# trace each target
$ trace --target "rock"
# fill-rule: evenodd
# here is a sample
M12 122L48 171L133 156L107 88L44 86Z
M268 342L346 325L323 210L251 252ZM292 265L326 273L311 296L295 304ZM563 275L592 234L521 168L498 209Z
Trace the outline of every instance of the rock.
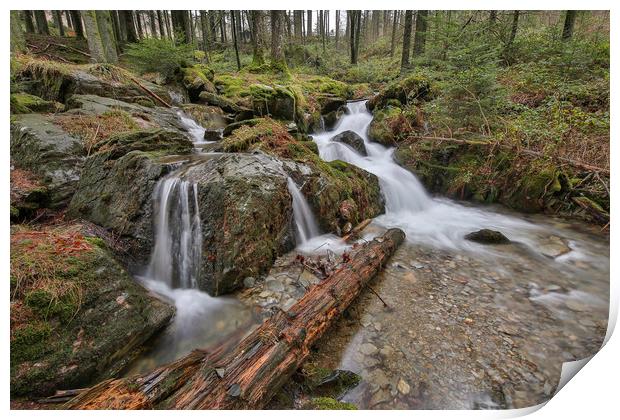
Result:
M191 153L193 145L186 137L174 132L158 130L135 131L131 134L114 136L91 151L91 155L86 161L75 193L70 202L68 212L70 216L91 221L111 230L116 234L130 241L131 254L139 262L146 262L152 246L153 237L152 202L153 191L158 181L173 169L164 159L167 155Z
M588 305L584 303L574 299L570 299L565 302L566 306L573 311L578 312L585 312L589 310L590 309Z
M383 108L389 104L408 105L416 102L420 102L432 99L434 95L433 88L430 81L426 76L419 74L415 74L391 83L390 83L376 95L367 102L367 107L371 112L377 108Z
M260 119L256 118L257 119L250 119L234 122L226 126L223 131L223 136L226 137L232 134L234 130L235 130L243 126L247 126L251 127L255 126L264 120Z
M397 144L396 137L397 133L393 132L391 123L397 118L401 116L402 112L400 108L396 107L387 107L387 108L375 111L373 120L372 120L368 130L368 136L372 141L377 142L386 147L392 147Z
M376 346L371 343L365 343L360 346L360 352L365 355L367 356L371 356L378 353L378 350Z
M364 143L363 139L353 131L347 130L333 137L332 141L340 142L346 144L355 150L360 154L367 157L367 152Z
M406 381L401 378L402 379L399 379L397 386L398 391L402 394L405 395L409 394L410 390L410 386Z
M276 119L291 121L295 120L296 114L296 99L294 94L290 88L278 85L270 86L262 84L256 84L249 87L252 97L252 107L256 115L263 116L270 116Z
M341 111L335 110L323 115L322 116L325 129L330 130L334 128L337 124L340 118L343 114L343 112Z
M49 113L60 112L64 110L64 105L54 101L47 101L37 96L24 93L12 93L10 96L10 110L11 114L36 113Z
M181 69L181 82L188 92L189 97L191 101L197 101L201 92L206 91L212 93L216 93L216 89L213 83L214 77L214 71L202 64L197 64L190 67L185 67Z
M568 253L572 251L565 239L555 235L551 235L539 243L539 248L542 254L550 258L556 258L560 256Z
M360 384L361 378L358 374L345 370L335 370L325 373L323 369L319 369L318 374L312 375L308 378L307 384L310 391L313 396L318 396L331 397L337 399L342 398L346 393L346 392Z
M391 346L387 345L385 345L380 351L380 355L386 358L390 358L394 351L394 350Z
M115 376L132 361L145 341L168 323L174 313L173 307L157 299L135 281L119 264L97 238L85 240L92 249L68 254L44 254L43 258L54 258L54 263L66 266L68 270L63 273L62 283L74 291L81 290L80 303L73 303L69 294L61 294L55 298L46 291L44 283L31 291L27 291L22 304L30 309L30 314L11 330L11 394L15 396L27 395L32 396L50 395L57 390L87 387L95 382ZM23 253L38 252L31 248L32 241L28 239L25 250L20 250L20 242L14 238L11 245L12 256L17 264ZM50 235L59 235L56 229ZM11 311L16 310L12 302ZM33 275L42 275L35 271Z
M465 237L467 240L484 244L503 244L510 243L510 240L501 233L501 232L488 229L483 229L478 231L467 234Z
M319 100L321 107L321 114L326 114L334 111L343 110L346 106L346 100L342 98L338 97L323 96Z
M223 135L223 130L221 129L207 129L205 130L204 139L207 141L218 141L222 139Z
M55 208L65 205L70 199L75 191L86 154L82 141L70 135L59 126L53 123L53 118L39 114L24 114L11 117L11 123L10 152L12 161L16 167L31 171L38 177L49 192L49 206Z
M255 278L253 277L246 277L243 282L245 288L251 288L255 286Z
M199 100L203 103L214 106L218 107L227 112L234 113L235 114L247 109L238 105L225 97L216 94L211 92L206 91L202 91L199 95Z
M274 280L269 280L265 282L265 287L269 290L273 292L283 292L284 290L284 286L280 281L273 279Z

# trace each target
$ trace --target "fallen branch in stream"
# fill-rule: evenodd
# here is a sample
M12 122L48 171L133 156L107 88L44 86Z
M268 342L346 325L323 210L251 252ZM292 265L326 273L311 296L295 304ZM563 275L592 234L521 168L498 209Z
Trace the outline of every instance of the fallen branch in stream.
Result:
M189 355L146 374L105 381L80 394L66 404L66 408L82 409L259 409L265 406L279 389L301 365L309 355L311 347L355 299L371 279L375 277L405 238L404 232L399 229L390 229L383 235L360 247L348 262L344 263L329 277L319 284L312 286L302 299L287 311L279 311L275 313L230 351L223 350L221 346L203 350L195 350Z
M359 239L361 233L372 221L372 219L365 219L352 229L350 233L342 237L343 242L351 242L355 240Z

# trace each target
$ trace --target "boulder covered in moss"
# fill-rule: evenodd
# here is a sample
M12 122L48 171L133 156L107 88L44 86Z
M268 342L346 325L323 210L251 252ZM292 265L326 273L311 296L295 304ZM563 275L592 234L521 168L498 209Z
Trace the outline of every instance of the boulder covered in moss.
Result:
M190 67L185 67L181 69L181 83L187 90L190 100L194 101L198 100L199 94L203 91L214 93L216 93L216 89L213 83L214 77L214 72L207 65L197 64Z
M343 143L349 146L355 150L360 154L367 157L367 151L363 139L353 131L347 130L333 137L332 141Z
M250 87L252 102L252 107L256 115L261 116L271 116L272 118L290 121L295 120L296 112L296 98L294 92L290 89L286 87L278 85L270 86L263 84L255 84Z
M53 209L66 204L74 193L86 155L82 140L75 136L71 135L60 126L54 123L54 117L40 114L24 114L11 117L10 146L11 159L15 167L30 171L37 177L42 185L46 187L49 193L49 204Z
M166 158L171 155L185 155L191 153L193 145L186 137L174 132L162 130L145 130L112 137L108 140L97 144L86 161L75 193L69 205L68 214L73 217L85 219L112 230L116 234L129 240L132 254L137 261L143 262L147 259L153 242L152 221L152 193L158 181L172 170L173 166Z
M201 289L214 296L230 292L242 286L245 277L256 277L266 272L271 266L276 257L291 249L294 245L292 222L292 200L287 187L287 175L279 160L264 154L231 154L213 156L195 164L190 164L173 175L197 185L203 242L202 247L201 275L198 284Z
M225 114L221 108L214 106L195 104L187 104L182 107L183 111L193 119L199 125L208 130L223 130L232 120L229 116Z
M53 394L56 390L81 388L116 375L139 353L145 341L168 323L174 313L174 307L157 299L135 281L121 266L99 238L84 236L81 225L49 228L42 231L33 231L21 226L13 227L11 235L11 293L10 382L12 396L43 396Z
M431 81L426 75L420 73L416 73L396 81L389 84L376 95L371 98L367 103L367 108L371 111L377 108L380 109L392 104L400 104L400 106L415 104L432 99L435 89Z
M52 113L64 111L64 105L58 102L45 100L37 96L26 93L12 93L10 96L10 108L11 114L38 113Z
M390 106L374 112L374 117L369 126L368 135L371 140L379 143L387 147L391 147L395 146L398 133L395 133L391 126L392 122L401 115L402 112L400 108Z
M205 104L218 107L227 112L236 114L241 112L247 109L239 105L233 101L221 95L207 91L202 91L199 95L199 102Z

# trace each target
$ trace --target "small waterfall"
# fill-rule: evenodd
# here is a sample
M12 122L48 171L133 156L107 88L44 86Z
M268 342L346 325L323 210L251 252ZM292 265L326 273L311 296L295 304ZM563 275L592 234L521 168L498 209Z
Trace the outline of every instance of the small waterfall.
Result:
M288 177L288 188L293 200L293 213L296 229L295 228L296 243L299 245L320 234L319 228L312 211L306 199L292 179Z
M154 197L155 231L155 243L145 277L167 284L170 288L195 288L199 277L202 248L202 238L197 189L197 185L174 177L159 180Z

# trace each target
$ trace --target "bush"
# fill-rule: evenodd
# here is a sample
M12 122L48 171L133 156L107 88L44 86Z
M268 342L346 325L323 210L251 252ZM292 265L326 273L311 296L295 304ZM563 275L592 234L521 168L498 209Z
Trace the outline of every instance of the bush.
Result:
M173 41L165 39L148 38L136 43L128 45L126 55L132 66L142 73L155 72L160 73L164 79L170 80L181 67L186 67L194 63L194 50L192 46L186 44L176 45Z

